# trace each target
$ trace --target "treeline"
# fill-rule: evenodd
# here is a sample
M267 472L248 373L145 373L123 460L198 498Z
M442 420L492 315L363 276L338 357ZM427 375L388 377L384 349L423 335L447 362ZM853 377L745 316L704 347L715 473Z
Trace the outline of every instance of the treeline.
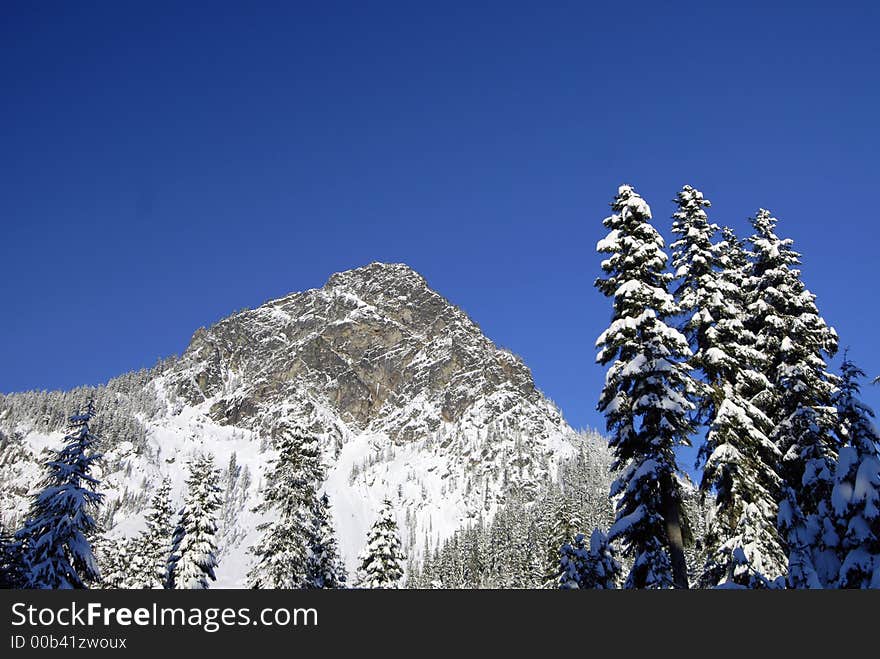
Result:
M708 220L709 201L688 185L678 193L674 216L671 270L663 239L651 223L650 207L630 186L621 186L604 223L609 232L596 248L606 256L596 287L612 301L612 323L597 341L597 361L609 367L600 399L619 476L609 491L616 503L616 518L607 535L631 563L622 583L627 588L701 587L791 588L880 587L880 439L871 419L873 414L859 399L860 370L845 356L840 374L832 373L827 361L838 351L838 336L819 314L814 296L803 283L792 241L777 234L777 219L761 208L752 219L753 234L744 240ZM702 565L688 565L686 529L689 523L675 450L704 434L706 438L699 451L700 489L709 506L702 538L708 556Z
M555 482L548 483L535 495L533 487L508 489L507 502L488 520L481 518L437 545L425 537L420 561L412 560L408 570L407 586L413 588L540 588L557 585L560 547L580 529L598 527L607 528L613 519L613 509L608 493L612 478L610 469L611 455L595 433L581 433L575 441L577 451L573 457L561 461Z
M84 400L90 400L101 413L92 423L92 429L97 437L118 443L129 441L136 453L142 453L146 448L146 428L142 420L152 420L164 410L152 384L153 380L174 362L174 357L158 362L154 367L124 374L98 386L81 386L68 391L33 391L0 395L0 422L7 431L0 430L0 447L5 443L20 443L22 438L16 428L23 426L27 430L48 433L65 428L71 410L78 409ZM104 450L110 447L103 445L99 449Z

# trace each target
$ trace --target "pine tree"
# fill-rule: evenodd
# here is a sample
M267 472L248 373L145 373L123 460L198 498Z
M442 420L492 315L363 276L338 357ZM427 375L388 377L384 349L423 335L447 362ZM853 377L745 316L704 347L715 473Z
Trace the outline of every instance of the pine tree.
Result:
M719 357L712 349L717 347L713 330L720 315L725 313L725 291L720 282L719 273L721 266L718 246L713 241L719 229L717 225L708 221L707 208L711 207L711 202L698 190L686 184L676 197L678 209L673 216L672 232L680 237L669 246L673 249L672 266L678 283L674 295L680 312L685 318L683 332L692 348L692 355L688 362L694 370L714 371Z
M704 538L709 559L699 579L702 587L713 587L723 582L751 585L774 579L785 573L787 560L776 527L780 481L776 468L782 456L768 436L773 424L752 400L770 385L759 369L764 357L755 349L756 336L745 327L746 303L744 285L747 254L731 229L724 227L721 242L713 241L720 228L709 222L706 210L712 205L698 190L686 185L677 196L678 211L674 215L673 232L681 237L674 243L673 265L679 284L674 295L686 319L683 330L693 350L689 365L703 376L696 408L709 431L698 455L703 466L700 486L703 496L714 496Z
M24 576L24 568L21 561L20 548L14 539L14 536L7 531L0 520L0 589L16 589L25 587Z
M129 542L122 538L111 538L102 536L95 540L95 554L99 564L102 578L99 587L106 589L122 589L128 587L129 576L133 559Z
M613 468L621 471L610 492L617 498L617 518L609 533L612 540L621 540L625 554L634 558L626 584L630 588L688 587L684 549L684 512L674 448L687 443L692 426L688 414L694 408L688 397L693 389L686 367L680 362L691 355L685 336L664 322L679 311L667 289L671 276L665 272L667 261L662 238L650 223L651 215L648 205L629 185L620 187L612 206L614 213L603 222L610 232L597 246L598 251L611 254L601 265L607 277L597 279L596 285L603 294L614 299L612 325L597 339L597 362L610 365L597 409L604 413L615 458Z
M725 540L716 539L707 558L699 583L704 587L762 589L776 589L783 586L784 571L780 574L780 565L784 566L784 555L776 538L775 529L767 526L767 509L758 504L744 501L738 508L735 525L730 528ZM714 522L710 515L710 528Z
M366 546L360 557L359 578L358 586L362 588L379 589L396 589L402 587L404 572L405 557L402 551L397 522L394 517L391 501L386 499L380 509L378 517L368 534Z
M138 558L135 580L133 584L134 588L156 589L163 588L165 584L168 560L171 552L171 542L174 530L173 517L174 511L170 497L171 486L169 479L165 477L151 501L150 508L145 517L146 527L137 540L136 547Z
M434 578L434 566L432 560L430 542L427 536L424 541L421 565L419 567L418 571L411 581L408 580L408 588L419 589L427 589L431 588L431 583Z
M792 240L779 238L774 231L778 221L762 208L752 222L755 232L749 240L753 250L753 266L747 285L749 327L756 335L756 349L764 356L763 373L772 386L753 400L772 421L771 439L782 455L780 474L783 482L779 507L778 528L788 552L788 584L794 588L819 587L833 578L823 557L827 550L821 532L821 519L828 516L827 504L833 484L834 465L836 460L835 411L831 404L837 378L828 373L825 355L833 355L837 349L837 335L818 314L814 296L803 284L799 269L800 255L791 248Z
M840 432L843 445L840 450L831 497L831 507L834 517L834 525L825 532L837 538L836 548L840 564L836 586L842 588L880 588L880 434L872 421L875 413L860 400L860 379L866 375L846 357L842 367L842 383L836 398Z
M582 523L570 502L562 495L553 512L545 546L547 558L543 584L547 588L557 588L561 577L560 566L560 548L567 544L572 544Z
M276 520L256 527L262 532L261 540L251 549L256 561L248 576L252 588L307 588L308 551L312 529L312 518L316 504L316 487L323 477L317 440L300 428L283 426L276 433L275 445L276 455L267 472L263 500L254 512L278 514Z
M218 485L219 473L214 466L212 455L201 455L191 459L187 483L188 489L184 507L180 511L177 525L174 532L167 570L166 587L173 589L205 589L209 587L208 579L216 580L214 569L218 566L216 540L217 525L216 516L222 502Z
M28 588L47 589L86 589L86 583L100 580L100 572L88 539L96 529L94 514L103 498L96 490L100 482L89 473L101 456L93 452L93 447L98 440L89 427L95 415L94 404L90 400L84 411L70 417L70 430L64 439L64 445L59 451L53 451L45 465L46 474L41 485L42 489L33 499L24 526L16 535L17 549L23 557L26 568L25 583Z
M344 588L347 577L344 565L340 557L334 531L330 519L330 504L328 494L324 494L316 499L313 507L312 522L310 532L306 569L305 588L328 589Z
M559 553L560 559L558 587L562 589L617 589L621 569L606 535L596 528L591 535L589 549L586 545L585 536L579 533L571 541L562 545Z

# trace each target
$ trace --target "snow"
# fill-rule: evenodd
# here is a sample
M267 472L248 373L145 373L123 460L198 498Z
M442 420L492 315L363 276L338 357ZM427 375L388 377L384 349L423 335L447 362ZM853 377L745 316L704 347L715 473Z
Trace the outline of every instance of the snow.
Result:
M618 374L622 377L630 377L643 371L648 363L648 360L645 355L639 354L628 363L624 367Z
M733 445L725 443L718 446L712 453L708 459L708 464L719 463L732 463L736 464L741 458L741 454Z
M610 231L608 235L597 243L596 247L596 251L600 252L613 251L618 248L618 240L619 232L617 229Z
M649 219L652 217L650 208L646 201L639 196L635 195L626 200L626 210L630 212L635 213Z
M611 323L610 327L599 336L596 341L596 347L605 343L612 337L624 331L633 331L642 325L645 321L656 318L656 312L652 309L646 309L636 317L627 317L616 319Z
M384 498L392 499L403 540L414 535L418 552L427 536L433 544L474 520L483 501L477 492L468 498L464 491L464 466L454 452L455 447L426 446L426 441L413 441L397 446L382 432L357 432L342 423L345 440L338 455L333 456L332 447L324 445L325 464L329 467L323 489L329 496L341 553L350 574L354 574L358 555ZM253 480L244 505L234 520L241 537L231 546L221 546L214 588L247 588L247 575L252 559L248 550L258 539L257 525L268 518L252 511L261 499L262 476L274 452L261 449L260 439L251 429L215 423L207 414L219 396L194 406L184 405L147 423L148 450L158 456L155 464L131 453L131 443L123 442L108 451L108 459L123 458L124 469L110 474L96 474L103 479L99 490L107 494L108 503L141 489L143 482L154 489L165 475L169 478L174 509L179 509L185 495L188 459L205 450L213 454L217 468L223 470L234 453L239 467L248 469ZM465 418L462 444L482 445L476 434L487 418L504 419L489 409L511 408L503 402L504 392L496 392L494 399L478 401ZM546 437L544 449L554 462L575 453L563 425ZM131 538L145 528L144 512L117 517L108 538ZM35 452L58 444L64 433L30 433L25 434L28 448ZM423 419L428 401L416 398L394 413ZM28 482L37 483L41 472L37 465L26 463ZM296 408L281 407L275 412L281 415L297 414ZM494 501L484 515L490 518L499 505ZM460 431L450 424L446 432L451 436ZM361 471L354 479L351 474L357 465ZM160 380L156 385L161 392L165 384Z
M612 539L616 538L624 533L628 529L634 526L643 520L646 512L644 505L639 505L633 512L618 519L612 526L607 536Z
M727 360L727 355L719 348L714 346L702 352L703 358L707 364L714 364L712 365L720 364Z
M880 461L875 457L871 456L867 456L863 458L857 472L853 493L853 501L868 501L871 496L876 498L880 485ZM875 498L873 502L876 507L877 502Z
M657 471L659 464L655 459L649 459L642 462L635 471L631 477L631 483L635 483L645 478L656 479L657 477Z

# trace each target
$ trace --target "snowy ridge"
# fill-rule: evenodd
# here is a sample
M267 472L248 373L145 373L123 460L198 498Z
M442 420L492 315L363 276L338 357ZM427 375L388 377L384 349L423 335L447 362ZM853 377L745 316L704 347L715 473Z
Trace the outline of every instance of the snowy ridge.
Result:
M526 366L512 354L495 346L464 313L428 287L424 279L405 265L376 263L332 276L325 287L288 295L198 330L182 357L150 372L143 384L132 385L134 393L111 397L122 414L134 399L149 401L130 408L141 430L130 437L105 434L105 467L102 489L107 496L102 521L110 536L130 536L142 529L144 508L164 475L171 479L174 501L182 501L187 459L201 452L211 453L220 472L225 502L220 513L218 587L244 587L260 516L251 511L258 502L274 430L284 422L301 423L318 435L328 478L325 483L343 555L350 571L384 497L392 501L406 552L413 557L477 519L490 519L510 491L536 492L553 478L560 460L572 454L571 431L557 409L538 391ZM38 454L45 446L57 444L64 432L61 426L43 432L39 409L52 394L14 394L0 398L0 502L5 522L11 524L25 514L27 489L39 475Z

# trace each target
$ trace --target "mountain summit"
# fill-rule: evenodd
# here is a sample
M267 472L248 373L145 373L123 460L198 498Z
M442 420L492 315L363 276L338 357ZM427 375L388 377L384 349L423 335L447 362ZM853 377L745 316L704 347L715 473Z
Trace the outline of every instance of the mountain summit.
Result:
M194 334L184 354L149 371L122 376L104 385L67 392L12 394L0 398L0 501L9 525L23 512L26 490L37 474L37 452L61 438L65 416L88 395L97 395L106 458L102 489L108 494L103 526L118 536L130 535L141 529L143 507L164 476L180 496L187 462L195 454L210 453L224 466L225 501L221 516L218 586L243 586L259 516L251 511L259 501L262 476L272 453L270 438L281 424L303 425L319 436L327 477L324 487L331 499L342 551L351 567L383 498L392 499L410 555L478 518L488 518L512 494L529 497L552 478L559 460L572 453L571 431L558 410L537 389L528 368L515 355L494 345L467 315L429 287L424 278L406 265L376 263L332 275L324 287L292 294L234 314Z
M296 405L324 428L327 420L320 412L327 412L353 432L385 433L395 444L423 438L448 424L480 427L485 421L506 419L531 436L546 436L564 426L559 412L537 391L528 368L510 352L497 348L465 313L428 287L423 277L404 264L374 264L333 275L323 288L292 294L231 316L210 328L197 330L187 350L167 378L172 390L189 404L198 405L211 400L209 415L219 423L266 429Z

